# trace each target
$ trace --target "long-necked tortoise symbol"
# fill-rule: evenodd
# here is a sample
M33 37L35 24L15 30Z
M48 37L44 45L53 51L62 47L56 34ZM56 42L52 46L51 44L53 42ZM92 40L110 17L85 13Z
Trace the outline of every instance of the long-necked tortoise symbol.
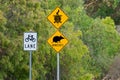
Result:
M57 43L61 41L63 39L65 39L61 36L54 36L53 38L53 42Z
M54 21L55 19L54 23L61 23L61 16L63 15L59 15L59 9L56 13L56 15L54 15Z

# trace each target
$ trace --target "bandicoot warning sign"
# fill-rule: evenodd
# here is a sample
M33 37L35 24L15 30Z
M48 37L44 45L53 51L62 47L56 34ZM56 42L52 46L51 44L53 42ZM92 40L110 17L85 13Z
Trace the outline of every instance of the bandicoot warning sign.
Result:
M68 43L68 41L63 34L62 34L58 31L56 32L48 39L48 43L58 52Z

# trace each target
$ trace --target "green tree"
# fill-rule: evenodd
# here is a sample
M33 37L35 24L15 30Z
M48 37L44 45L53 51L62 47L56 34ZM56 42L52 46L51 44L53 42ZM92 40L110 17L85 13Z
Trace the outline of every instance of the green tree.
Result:
M92 72L96 73L94 75L101 79L100 76L102 76L107 72L109 67L112 62L112 61L115 56L119 51L119 45L120 45L119 41L120 41L119 35L117 31L116 32L114 22L110 17L106 17L106 18L101 20L99 19L95 19L94 23L89 28L85 33L84 41L87 45L89 48L91 60L90 61L92 67L90 68L92 69L96 69Z
M98 0L86 0L85 3L84 7L85 5L85 9L88 15L94 18L98 17L105 18L107 16L111 16L111 18L115 20L115 24L119 24L120 20L119 21L120 16L119 12L120 8L120 0L100 0L102 1Z

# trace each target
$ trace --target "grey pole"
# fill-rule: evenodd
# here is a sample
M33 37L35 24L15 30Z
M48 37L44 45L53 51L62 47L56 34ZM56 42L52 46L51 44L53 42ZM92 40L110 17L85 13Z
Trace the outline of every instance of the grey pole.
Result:
M59 80L59 75L60 77L59 72L60 72L59 69L60 69L59 66L59 53L57 53L57 80Z
M29 61L29 69L30 67L29 72L29 80L32 80L32 51L30 51L30 55L29 58L30 56Z

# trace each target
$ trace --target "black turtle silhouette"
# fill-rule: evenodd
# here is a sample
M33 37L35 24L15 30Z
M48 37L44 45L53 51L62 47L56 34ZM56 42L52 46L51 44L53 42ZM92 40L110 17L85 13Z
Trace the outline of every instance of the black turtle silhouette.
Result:
M61 16L63 15L59 15L59 11L60 13L59 9L56 13L56 15L54 15L54 21L55 19L54 23L61 23Z
M56 43L61 41L61 39L65 39L61 36L54 36L53 38L53 42L55 42Z

